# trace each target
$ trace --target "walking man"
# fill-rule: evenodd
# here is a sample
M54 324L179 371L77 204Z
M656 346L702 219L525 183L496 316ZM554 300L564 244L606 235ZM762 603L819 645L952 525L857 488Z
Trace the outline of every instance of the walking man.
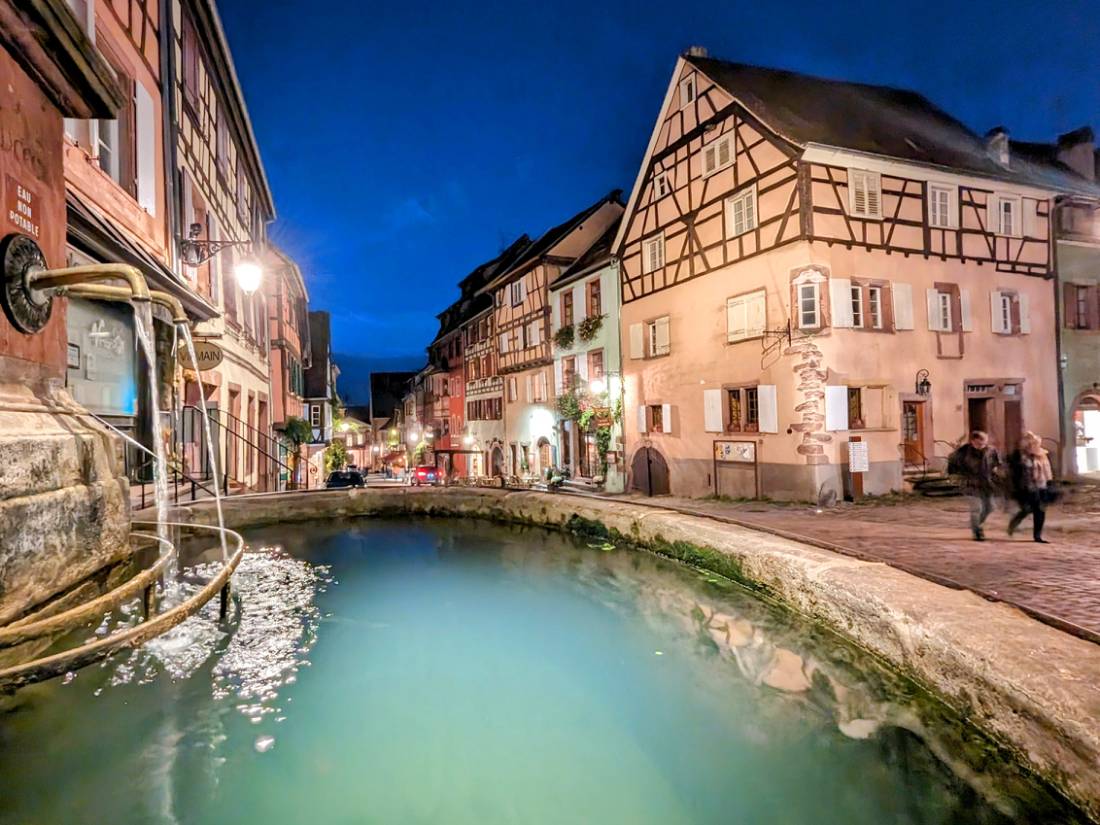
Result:
M963 489L970 501L970 525L975 541L985 541L983 524L993 509L993 498L998 486L998 478L1001 468L1001 459L997 450L989 444L988 434L976 429L970 433L969 441L955 450L948 459L948 473L960 477Z

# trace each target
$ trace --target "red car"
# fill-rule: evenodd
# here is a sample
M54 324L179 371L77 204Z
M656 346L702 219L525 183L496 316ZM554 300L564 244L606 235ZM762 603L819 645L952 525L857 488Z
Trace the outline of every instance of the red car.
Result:
M429 465L421 465L414 469L410 483L415 486L428 485L437 485L442 483L442 475L437 467Z

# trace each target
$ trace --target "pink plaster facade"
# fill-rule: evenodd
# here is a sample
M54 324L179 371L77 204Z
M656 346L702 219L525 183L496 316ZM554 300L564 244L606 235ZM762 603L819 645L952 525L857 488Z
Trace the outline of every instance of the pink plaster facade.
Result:
M1049 227L1051 191L835 149L791 145L688 62L680 60L620 231L625 435L629 483L648 492L819 500L850 493L882 493L901 488L905 467L937 466L969 428L987 428L1002 450L1027 428L1056 443L1059 433ZM865 443L870 465L854 483L848 467L849 441ZM737 442L726 449L752 460L715 462L716 442ZM915 391L919 370L928 370L929 394ZM1002 207L1010 217L995 227ZM932 218L930 198L941 198Z

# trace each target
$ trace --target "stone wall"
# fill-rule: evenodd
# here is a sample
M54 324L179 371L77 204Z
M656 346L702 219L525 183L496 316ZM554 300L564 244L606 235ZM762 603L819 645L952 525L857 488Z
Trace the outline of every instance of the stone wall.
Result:
M81 415L63 391L0 383L0 626L35 611L47 604L82 600L86 582L129 555L129 496L114 438L87 416Z
M542 493L456 488L370 489L235 497L224 504L228 526L241 529L265 524L358 516L415 514L477 517L596 532L677 558L738 580L761 595L831 628L916 681L1001 744L1023 765L1037 773L1100 821L1100 647L1055 630L1006 605L986 601L967 591L950 590L878 563L865 562L762 533L706 519L615 500ZM191 519L210 524L216 519L212 505L205 503L191 507Z

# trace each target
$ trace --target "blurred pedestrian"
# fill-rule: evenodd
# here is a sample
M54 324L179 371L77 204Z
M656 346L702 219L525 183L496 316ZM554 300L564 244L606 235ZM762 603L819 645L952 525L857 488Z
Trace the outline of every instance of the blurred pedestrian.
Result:
M1033 540L1039 543L1049 543L1042 538L1046 505L1056 497L1052 485L1053 475L1048 452L1042 447L1041 440L1035 433L1029 431L1022 438L1019 447L1009 458L1009 463L1013 497L1019 505L1020 509L1009 522L1008 533L1010 537L1028 515L1033 516Z
M960 477L961 485L970 502L970 526L975 541L985 541L983 526L993 508L993 499L997 490L1002 463L999 452L991 445L987 433L975 429L970 434L968 442L955 450L948 459L948 473Z

